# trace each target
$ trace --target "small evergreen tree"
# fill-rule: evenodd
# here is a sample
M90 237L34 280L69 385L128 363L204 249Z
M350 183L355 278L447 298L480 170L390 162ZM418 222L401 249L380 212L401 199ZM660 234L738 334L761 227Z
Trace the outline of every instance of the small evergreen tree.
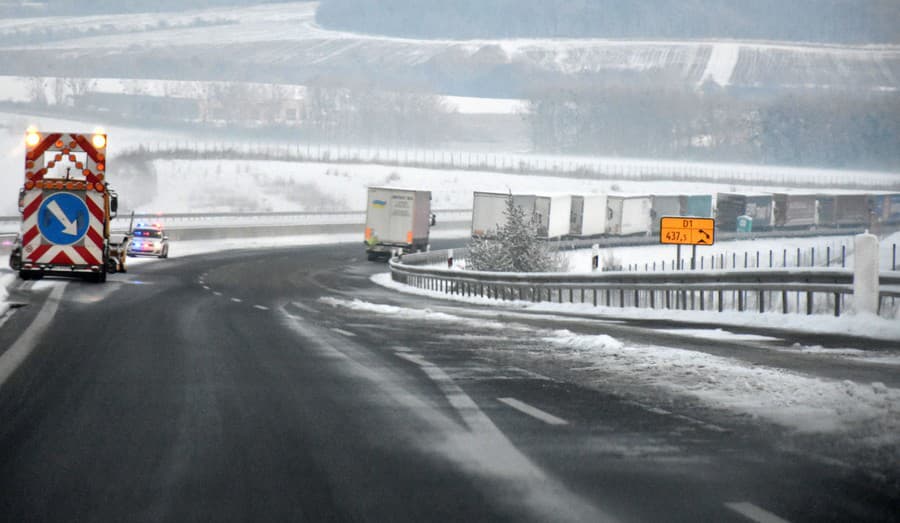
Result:
M466 259L467 268L473 270L497 272L554 272L564 270L567 262L556 252L552 252L546 243L537 237L539 225L534 215L527 216L524 210L515 204L511 193L507 198L504 213L506 220L505 224L488 232L486 236L473 238L468 245L468 253Z

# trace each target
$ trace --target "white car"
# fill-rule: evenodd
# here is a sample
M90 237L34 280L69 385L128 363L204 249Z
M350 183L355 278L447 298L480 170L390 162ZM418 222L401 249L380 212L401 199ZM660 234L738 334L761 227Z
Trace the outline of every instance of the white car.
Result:
M126 252L128 256L155 256L159 258L168 258L169 245L168 238L159 224L152 225L138 225L132 232L132 238L129 244Z

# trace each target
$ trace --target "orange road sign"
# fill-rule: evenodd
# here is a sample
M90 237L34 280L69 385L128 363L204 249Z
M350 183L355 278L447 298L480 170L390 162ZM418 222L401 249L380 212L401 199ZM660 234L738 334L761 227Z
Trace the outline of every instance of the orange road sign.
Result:
M715 230L715 220L711 218L681 217L662 217L660 225L660 243L665 244L710 245L714 244Z

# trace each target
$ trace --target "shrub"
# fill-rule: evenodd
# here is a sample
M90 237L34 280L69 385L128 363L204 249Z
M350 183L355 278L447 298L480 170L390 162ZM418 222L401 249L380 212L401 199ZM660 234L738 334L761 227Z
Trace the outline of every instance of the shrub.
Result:
M465 266L472 270L499 272L558 272L566 269L567 262L558 252L551 250L547 243L537 236L538 224L535 215L527 216L524 210L515 204L511 194L507 198L504 213L506 220L505 224L488 232L486 236L473 238L469 243Z

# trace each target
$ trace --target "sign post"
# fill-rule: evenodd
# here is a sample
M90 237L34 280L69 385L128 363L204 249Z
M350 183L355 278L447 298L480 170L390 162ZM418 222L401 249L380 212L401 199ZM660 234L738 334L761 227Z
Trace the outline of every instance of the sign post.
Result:
M696 246L701 245L713 245L715 240L715 220L711 218L683 217L662 217L660 224L660 244L676 244L676 269L681 269L681 245L692 245L691 270L696 269Z

